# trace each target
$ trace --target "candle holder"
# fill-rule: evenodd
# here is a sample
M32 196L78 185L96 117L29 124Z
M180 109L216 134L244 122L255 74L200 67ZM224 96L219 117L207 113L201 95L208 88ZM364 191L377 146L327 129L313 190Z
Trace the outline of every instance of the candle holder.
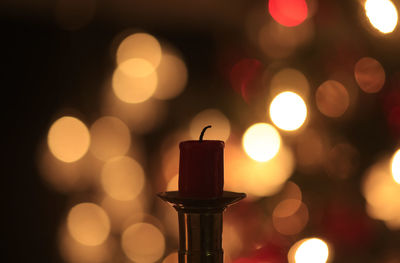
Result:
M179 249L178 253L179 263L223 263L222 235L223 225L223 219L222 214L226 207L237 202L246 197L246 193L239 193L226 191L219 197L204 199L186 197L182 197L178 191L161 192L158 195L161 199L172 204L178 213L179 229Z

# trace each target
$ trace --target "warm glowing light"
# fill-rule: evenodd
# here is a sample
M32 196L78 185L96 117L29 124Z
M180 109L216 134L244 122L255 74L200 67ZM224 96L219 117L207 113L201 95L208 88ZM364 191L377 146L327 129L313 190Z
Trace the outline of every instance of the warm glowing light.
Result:
M188 74L186 66L183 60L177 55L171 52L163 52L162 58L160 64L157 69L158 79L158 85L156 90L153 96L158 99L166 100L167 99L171 99L178 96L183 91L185 87L187 82Z
M278 152L280 148L281 143L281 139L279 134L277 130L271 125L266 123L258 123L253 125L247 129L243 136L242 143L244 149L248 156L255 160L260 162L264 162L269 160L275 156Z
M307 109L306 105L304 101L300 96L293 92L283 92L276 96L272 101L269 110L269 114L272 121L277 127L283 130L288 131L293 131L298 129L302 126L306 119L307 115Z
M374 27L378 30L383 33L389 33L393 32L397 25L398 21L398 13L396 8L392 1L388 0L366 0L365 4L365 8L366 14L369 20L373 27Z
M204 135L204 139L209 140L220 140L225 141L229 138L230 134L230 123L226 116L223 113L216 109L207 109L197 114L193 119L190 124L190 134L193 140L197 140L201 131L206 126L211 124L212 128L208 129Z
M73 162L78 160L84 156L87 151L89 147L90 141L90 137L89 132L87 128L84 123L75 117L66 116L59 119L53 123L49 130L47 140L49 148L53 155L60 160L66 162Z
M395 181L391 169L391 164L390 160L385 158L372 166L366 173L362 188L364 197L367 201L367 213L373 218L383 220L390 229L396 230L400 229L400 184Z
M302 72L295 69L290 68L286 68L281 70L273 76L270 85L270 93L275 96L284 91L292 91L299 95L303 98L307 98L309 94L309 88L310 90L309 84L307 79Z
M329 255L329 249L327 244L322 240L318 238L309 238L311 239L302 240L295 253L294 258L296 263L323 263L327 262Z
M318 88L316 92L316 102L317 106L321 113L329 117L339 117L345 113L349 106L350 101L349 94L345 87L337 81L332 80L328 80L321 84Z
M120 120L118 118L107 116L99 119L91 126L90 131L92 140L91 144L90 149L95 156L99 159L104 161L113 157L124 155L128 150L130 146L131 140L129 128Z
M394 181L400 184L400 148L399 151L398 149L394 155L393 155L391 163L391 170Z
M125 61L118 66L114 72L112 79L112 84L113 90L115 94L118 98L124 102L129 103L139 103L148 100L152 96L156 89L157 85L157 75L154 66L149 62L147 60L134 58L136 59L130 59Z
M67 224L69 232L73 238L84 245L93 246L99 245L104 242L107 238L109 234L110 230L110 222L108 217L104 210L99 206L93 203L81 203L71 208L68 214L67 220Z
M249 198L255 199L264 196L269 196L278 193L282 188L287 180L292 174L294 167L294 158L291 150L283 145L280 146L277 154L271 159L265 162L259 162L249 158L243 150L234 142L230 141L226 144L225 155L225 168L227 176L225 178L225 188L234 191L239 191L240 189L248 194Z
M126 156L116 157L108 161L104 166L101 175L101 182L105 192L113 198L119 200L132 200L140 193L144 186L145 182L145 177L143 169L139 163L133 159Z
M295 199L285 199L278 204L273 211L272 222L275 229L280 233L284 235L291 235L298 234L304 228L308 221L309 216L307 207L301 200Z
M358 84L363 91L367 93L375 93L381 90L384 84L385 80L385 72L381 64L377 60L368 57L364 57L357 62L355 66L355 78Z
M283 25L289 27L296 26L300 24L307 18L308 10L306 1L302 0L269 0L268 3L269 11L274 20Z
M167 187L166 191L176 191L178 188L179 175L178 174L176 175L170 179L167 185Z
M123 232L121 240L122 244L122 248L126 256L131 260L135 262L155 262L160 259L163 255L165 250L165 242L164 237L160 230L153 225L146 223L137 223L129 227Z
M165 258L164 259L162 262L163 263L174 263L178 262L178 253L176 252L174 252L170 254Z
M137 58L147 60L155 68L159 65L161 58L162 53L160 44L156 38L149 34L145 33L135 33L123 39L119 46L117 50L116 56L117 64L120 64L128 60Z

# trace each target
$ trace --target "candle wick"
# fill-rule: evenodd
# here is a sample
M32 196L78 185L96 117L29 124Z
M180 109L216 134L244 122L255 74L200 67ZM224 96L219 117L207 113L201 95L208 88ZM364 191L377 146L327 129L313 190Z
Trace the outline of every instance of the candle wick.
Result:
M205 132L207 129L212 127L213 126L209 125L205 127L204 127L200 135L199 140L199 141L203 141L203 137Z

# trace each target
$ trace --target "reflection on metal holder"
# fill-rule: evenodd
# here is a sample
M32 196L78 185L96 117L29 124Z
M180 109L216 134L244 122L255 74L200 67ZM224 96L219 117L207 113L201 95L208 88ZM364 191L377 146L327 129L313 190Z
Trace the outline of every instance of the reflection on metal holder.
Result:
M227 206L237 202L246 197L247 194L224 191L222 196L217 198L203 199L188 198L180 196L178 191L171 191L157 194L160 198L172 204L178 213L179 225L179 263L223 263L222 234L223 224L222 213Z

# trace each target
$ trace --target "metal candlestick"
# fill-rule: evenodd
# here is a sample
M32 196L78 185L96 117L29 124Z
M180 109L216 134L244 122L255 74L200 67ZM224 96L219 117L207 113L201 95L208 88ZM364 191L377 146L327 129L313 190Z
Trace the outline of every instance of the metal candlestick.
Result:
M178 213L179 227L179 263L223 263L222 234L223 224L222 213L226 207L246 197L247 194L224 191L221 197L206 199L200 199L181 197L178 191L170 191L157 194L161 199L172 204Z

